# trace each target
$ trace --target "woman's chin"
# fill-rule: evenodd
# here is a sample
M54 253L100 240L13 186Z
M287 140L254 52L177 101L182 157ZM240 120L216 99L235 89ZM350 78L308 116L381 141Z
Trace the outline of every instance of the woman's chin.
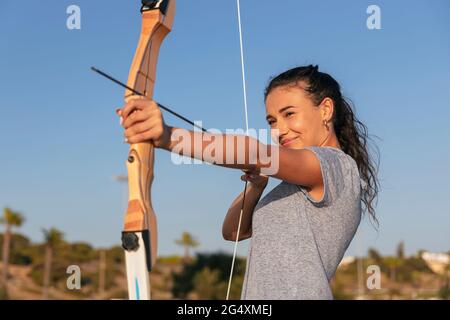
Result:
M286 148L295 149L302 149L306 146L302 143L291 143L293 144L289 144L285 145Z

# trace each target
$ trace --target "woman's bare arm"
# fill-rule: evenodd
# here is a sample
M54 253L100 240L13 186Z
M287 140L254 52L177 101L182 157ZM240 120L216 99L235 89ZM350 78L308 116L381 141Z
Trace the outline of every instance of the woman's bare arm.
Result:
M184 156L195 158L221 166L243 170L262 171L268 167L261 158L261 154L264 154L271 158L271 165L276 164L277 170L268 175L293 184L300 185L311 188L317 187L323 185L320 163L316 156L312 151L305 149L293 149L272 145L267 145L260 142L256 139L248 136L217 134L190 131L185 129L174 128L170 127L169 131L172 138L170 144L166 144L163 148L172 152L176 152L176 148L182 146ZM222 139L229 142L234 139L235 142L240 139L241 143L229 143L217 144L217 139ZM206 150L214 146L215 157L211 156ZM178 137L182 136L182 139L173 139Z
M125 129L125 136L128 143L151 142L157 147L181 154L188 157L200 159L215 164L232 168L250 170L259 170L265 174L293 184L300 185L313 189L322 185L322 175L319 161L312 151L305 149L294 149L265 144L249 136L237 135L206 133L173 128L165 124L160 110L155 102L144 99L135 99L129 101L122 110L117 112ZM264 159L265 154L270 161L270 165L266 163Z
M241 226L239 234L239 241L250 238L252 234L252 218L254 209L260 198L264 190L264 187L256 187L253 183L248 184L242 216ZM244 193L242 192L232 203L225 217L222 229L222 233L225 240L236 241L239 219L242 206Z

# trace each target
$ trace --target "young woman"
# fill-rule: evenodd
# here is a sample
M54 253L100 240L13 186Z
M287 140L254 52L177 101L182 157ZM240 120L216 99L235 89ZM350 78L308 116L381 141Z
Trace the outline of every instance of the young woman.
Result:
M242 295L242 299L333 299L329 283L356 232L363 211L368 211L372 219L377 222L372 204L378 193L378 182L375 168L366 148L367 136L366 126L356 119L350 105L342 96L339 85L330 75L318 71L318 67L310 65L289 70L272 79L265 92L266 117L278 146L264 145L248 137L240 149L223 144L223 158L235 160L220 165L245 170L243 179L249 182L246 194L239 240L251 238ZM151 141L156 147L174 151L180 140L174 139L175 132L184 137L181 143L186 145L183 155L202 159L217 164L216 160L204 153L216 139L231 138L223 135L208 134L170 127L165 124L161 112L155 103L144 99L131 100L119 113L122 119L128 143ZM268 154L278 153L279 170L270 176L282 182L260 200L269 178L259 173L265 168L258 156L257 148L267 148ZM223 235L226 240L236 241L238 222L244 194L240 194L231 205L223 224ZM194 139L201 139L200 148L194 149ZM245 162L239 163L239 153L245 153ZM248 159L257 159L254 164Z

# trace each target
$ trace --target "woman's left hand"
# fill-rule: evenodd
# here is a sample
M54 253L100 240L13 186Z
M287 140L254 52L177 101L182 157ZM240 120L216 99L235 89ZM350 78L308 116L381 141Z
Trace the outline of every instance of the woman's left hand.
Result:
M267 185L269 177L261 174L259 170L245 169L246 170L242 170L245 174L241 176L241 180L244 181L250 182L253 186L260 189L264 189Z
M123 108L116 111L120 118L121 125L124 126L126 142L132 144L146 142L152 142L155 147L162 148L170 144L170 128L165 123L160 109L155 102L146 98L137 98L127 102Z

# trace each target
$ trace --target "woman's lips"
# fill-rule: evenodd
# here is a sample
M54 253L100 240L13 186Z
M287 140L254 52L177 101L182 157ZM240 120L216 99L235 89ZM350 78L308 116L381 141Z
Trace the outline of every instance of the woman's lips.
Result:
M285 146L290 144L297 138L293 138L291 139L285 139L281 142L282 146Z

